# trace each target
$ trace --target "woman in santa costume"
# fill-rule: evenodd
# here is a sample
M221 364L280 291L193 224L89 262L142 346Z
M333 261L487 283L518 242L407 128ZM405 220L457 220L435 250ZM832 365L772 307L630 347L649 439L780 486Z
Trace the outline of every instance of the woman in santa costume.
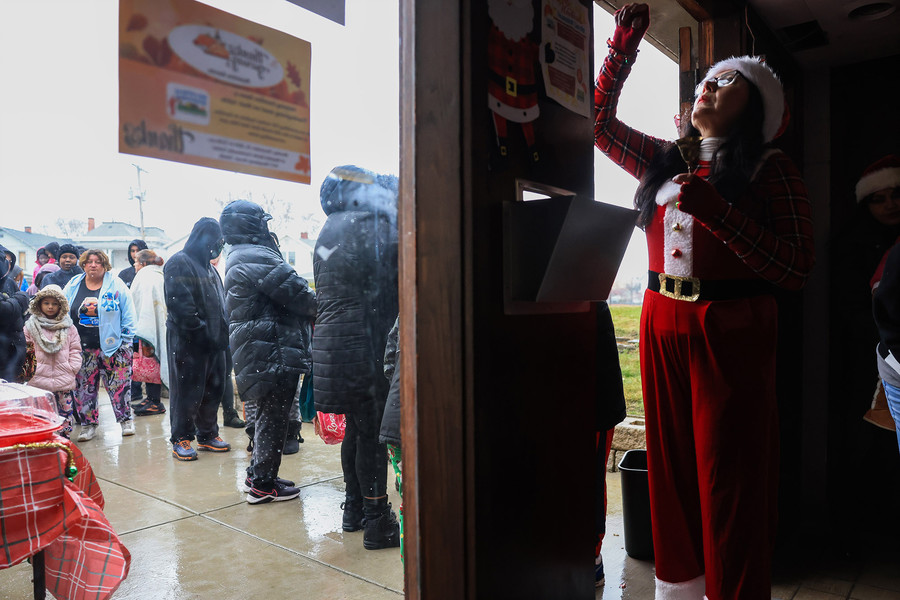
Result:
M650 278L643 304L640 345L656 570L656 599L699 599L722 600L771 598L770 565L775 532L778 438L775 389L776 303L772 293L776 286L796 291L804 285L814 264L813 235L807 190L796 167L785 154L767 147L785 125L783 88L772 70L755 57L731 57L711 67L698 88L691 116L682 123L686 138L702 137L696 162L689 151L683 159L678 144L649 136L623 125L615 116L619 94L636 58L640 41L650 22L646 4L630 4L616 12L616 28L596 83L595 143L600 150L641 181L635 200L648 241Z

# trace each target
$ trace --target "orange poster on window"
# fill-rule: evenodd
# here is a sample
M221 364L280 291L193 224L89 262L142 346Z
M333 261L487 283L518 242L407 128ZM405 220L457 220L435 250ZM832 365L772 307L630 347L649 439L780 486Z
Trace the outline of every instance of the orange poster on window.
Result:
M121 152L299 182L310 183L309 92L311 49L310 43L192 0L119 0L119 148Z

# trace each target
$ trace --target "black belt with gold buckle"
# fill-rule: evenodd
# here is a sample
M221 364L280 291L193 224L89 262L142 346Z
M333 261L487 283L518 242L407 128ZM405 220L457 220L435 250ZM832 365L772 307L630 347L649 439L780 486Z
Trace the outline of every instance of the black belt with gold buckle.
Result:
M736 279L732 280L702 280L692 277L686 277L649 271L648 289L667 297L683 301L694 302L699 300L712 301L721 301L753 297L761 295L771 294L775 291L773 285L761 279L755 280Z

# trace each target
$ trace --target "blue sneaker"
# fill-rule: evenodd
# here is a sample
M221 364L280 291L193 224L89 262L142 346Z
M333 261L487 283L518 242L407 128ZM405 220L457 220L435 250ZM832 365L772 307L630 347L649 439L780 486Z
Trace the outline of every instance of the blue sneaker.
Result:
M177 459L183 461L193 461L198 459L197 453L191 446L191 442L188 440L182 440L173 445L173 456Z
M214 452L228 452L230 449L230 445L223 441L221 437L216 437L210 440L202 441L198 440L198 450Z
M595 587L599 588L604 586L605 582L604 566L603 565L602 556L599 556L595 565Z

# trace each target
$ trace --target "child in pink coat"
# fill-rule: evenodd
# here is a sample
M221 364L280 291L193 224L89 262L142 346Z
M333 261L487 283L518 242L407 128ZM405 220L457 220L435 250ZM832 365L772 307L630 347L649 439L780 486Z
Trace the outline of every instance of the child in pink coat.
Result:
M52 392L55 396L58 412L66 420L58 433L68 438L74 425L73 409L75 384L75 377L82 364L82 355L80 337L69 315L69 304L58 285L49 285L37 293L30 303L29 308L31 316L25 324L24 331L27 342L33 344L36 360L35 374L29 382L30 385Z

